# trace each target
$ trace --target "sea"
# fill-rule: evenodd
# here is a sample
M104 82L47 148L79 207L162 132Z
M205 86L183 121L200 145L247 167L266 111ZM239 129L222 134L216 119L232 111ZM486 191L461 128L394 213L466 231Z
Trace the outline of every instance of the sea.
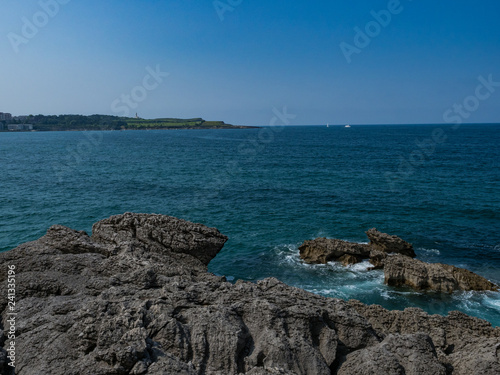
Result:
M452 294L425 292L384 286L383 270L369 271L369 262L346 267L333 262L325 265L307 265L300 260L298 247L306 240L323 237L366 243L365 231L371 228L397 235L413 244L419 260L445 263L469 269L500 285L500 125L479 125L354 125L349 128L341 126L279 126L250 129L48 132L0 133L0 251L7 251L23 243L42 237L51 225L59 224L91 233L92 224L109 216L129 212L166 214L217 228L230 239L209 266L209 271L235 282L240 279L254 282L269 277L323 296L345 299L356 299L368 304L377 304L389 309L420 308L432 314L447 315L449 311L458 310L500 326L500 292L456 292Z

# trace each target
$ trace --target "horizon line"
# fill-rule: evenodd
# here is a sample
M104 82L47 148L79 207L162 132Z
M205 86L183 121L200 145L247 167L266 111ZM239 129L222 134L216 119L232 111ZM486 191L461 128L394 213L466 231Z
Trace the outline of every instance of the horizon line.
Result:
M329 123L323 124L297 124L281 125L286 127L301 126L340 126L344 126L348 125L355 126L405 126L428 125L458 125L455 122L451 123L442 122L438 123L429 122L423 123L402 123L398 122L396 123L355 123L333 124ZM94 114L89 115L70 113L53 114L21 115L14 115L9 113L12 117L37 116L57 116L72 115L88 117L96 115L103 116L109 116L121 118L128 118L133 119L136 117L121 116L106 114L92 113ZM171 119L202 119L202 117L188 117L184 118L172 117L165 117L145 118L139 117L138 119L148 120ZM474 122L460 123L459 125L500 125L500 121L498 122ZM263 125L259 124L255 125L248 125L239 123L237 124L227 124L237 126L248 126L271 127L274 125ZM9 112L0 112L4 114ZM224 122L224 120L219 120Z

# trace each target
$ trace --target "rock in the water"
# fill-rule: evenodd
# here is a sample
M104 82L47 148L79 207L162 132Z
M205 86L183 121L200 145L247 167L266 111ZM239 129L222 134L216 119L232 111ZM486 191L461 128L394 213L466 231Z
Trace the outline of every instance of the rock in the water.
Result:
M318 238L306 241L299 247L300 252L300 256L306 263L313 264L325 264L331 261L339 261L344 265L348 265L358 263L365 259L370 259L370 262L374 265L373 269L378 269L383 268L384 260L387 254L392 253L398 253L412 257L416 256L411 244L396 236L382 233L373 228L365 232L370 240L370 244L363 244L350 242L337 239Z
M360 257L348 254L346 254L337 259L340 262L345 266L356 264L362 261L362 257L361 259Z
M433 290L445 292L451 292L455 290L468 290L480 291L485 290L498 291L498 287L486 279L470 271L453 266L437 263L432 264L400 255L395 255L386 257L384 266L385 284L393 286L409 286L419 290Z
M411 244L403 240L397 236L383 233L374 228L373 228L365 232L368 237L370 241L369 245L374 249L387 253L396 253L408 256L413 258L417 256L416 255Z
M339 260L342 256L349 255L351 256L349 265L354 259L354 257L360 261L369 257L370 249L367 245L363 244L353 243L337 239L317 238L317 239L306 241L299 247L300 252L300 256L306 263L313 264L325 264L330 261Z
M410 286L418 290L431 290L449 292L456 290L472 290L477 291L488 290L497 291L498 287L482 277L470 271L449 265L441 264L430 264L414 259L416 255L411 244L394 235L388 235L373 228L365 232L370 240L370 244L359 244L336 239L318 238L314 240L305 241L299 248L301 257L306 263L315 264L325 264L330 261L339 261L345 266L358 263L367 258L373 266L369 269L384 269L386 284L392 286Z
M63 227L52 227L45 237L0 254L0 309L3 329L0 333L0 374L13 375L12 368L7 365L8 330L7 265L16 265L16 375L66 375L185 374L189 375L352 374L374 373L441 374L444 366L449 374L474 374L491 375L500 373L500 363L496 353L500 344L500 330L482 320L451 312L449 317L429 316L421 310L389 311L379 306L367 306L359 302L325 298L286 285L273 278L254 283L238 281L235 285L208 273L206 265L222 247L227 238L214 229L165 216L126 214L113 217L96 224L92 236Z
M369 261L374 267L370 268L373 269L382 269L384 266L384 262L388 255L384 252L377 250L372 250L370 253L370 257Z

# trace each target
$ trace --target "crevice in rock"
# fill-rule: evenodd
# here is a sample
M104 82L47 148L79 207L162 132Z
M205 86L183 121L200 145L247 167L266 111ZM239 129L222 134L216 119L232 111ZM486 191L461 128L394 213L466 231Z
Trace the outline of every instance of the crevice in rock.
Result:
M349 350L341 340L338 340L338 343L336 356L334 362L331 364L330 369L332 375L336 375L342 365L346 360L347 355L353 352Z
M203 335L204 343L204 347L203 356L199 366L199 373L201 374L205 374L209 358L210 352L210 346L206 331L205 331Z
M189 307L183 306L177 306L173 311L171 315L172 317L181 323L185 325L188 324L188 319L182 315L182 312L189 309Z
M444 367L445 367L446 375L452 375L454 371L454 367L449 363L443 363Z
M341 356L337 353L336 359L335 360L330 367L330 370L332 375L336 375L340 369L342 365L346 360L346 356Z
M450 344L452 345L448 345L444 351L445 354L448 355L452 354L454 352L455 346L454 344Z
M94 351L97 346L97 343L96 342L92 342L84 351L85 355L89 355L90 353Z
M260 352L259 352L256 359L257 359L256 367L264 367L264 361L266 357L266 356L262 351Z
M246 373L245 364L245 360L255 348L255 345L253 337L250 333L248 328L243 322L243 332L239 338L237 349L236 357L236 361L238 373Z

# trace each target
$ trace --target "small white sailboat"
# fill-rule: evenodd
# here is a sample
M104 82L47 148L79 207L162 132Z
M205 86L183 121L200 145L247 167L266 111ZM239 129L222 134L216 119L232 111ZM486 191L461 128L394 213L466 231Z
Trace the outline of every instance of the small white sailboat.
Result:
M327 125L327 128L329 128L329 122Z
M344 127L346 128L350 128L352 127L348 124Z

